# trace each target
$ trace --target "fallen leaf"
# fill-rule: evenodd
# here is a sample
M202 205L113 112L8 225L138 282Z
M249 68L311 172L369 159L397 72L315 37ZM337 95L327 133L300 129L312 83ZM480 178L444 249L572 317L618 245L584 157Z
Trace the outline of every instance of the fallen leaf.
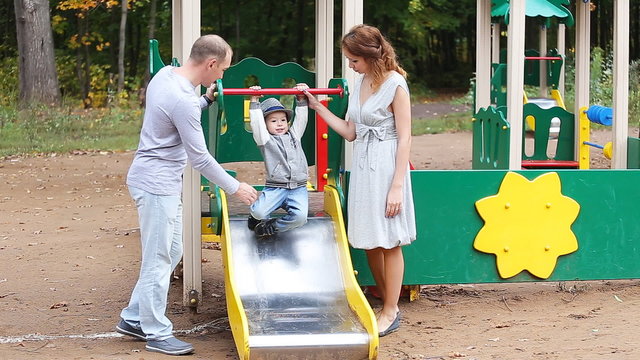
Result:
M66 302L59 302L52 305L51 305L50 309L56 309L66 307L68 306Z

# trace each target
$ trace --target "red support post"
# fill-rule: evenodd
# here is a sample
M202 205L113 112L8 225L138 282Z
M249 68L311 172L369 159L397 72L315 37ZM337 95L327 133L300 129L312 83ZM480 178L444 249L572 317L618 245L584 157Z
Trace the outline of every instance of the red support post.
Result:
M316 162L317 190L320 192L324 191L324 187L327 183L328 175L328 125L316 112ZM325 99L320 101L325 107L328 106L328 100Z

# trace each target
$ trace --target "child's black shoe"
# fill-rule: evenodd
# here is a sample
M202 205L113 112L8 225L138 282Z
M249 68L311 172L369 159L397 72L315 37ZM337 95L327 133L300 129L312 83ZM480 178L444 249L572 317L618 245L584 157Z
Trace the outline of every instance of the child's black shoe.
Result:
M275 225L275 223L277 219L273 218L265 221L261 221L256 225L254 230L256 235L259 237L264 237L271 236L277 233L277 229Z
M247 222L247 223L249 230L254 231L254 230L256 226L260 221L252 216L253 215L249 215Z

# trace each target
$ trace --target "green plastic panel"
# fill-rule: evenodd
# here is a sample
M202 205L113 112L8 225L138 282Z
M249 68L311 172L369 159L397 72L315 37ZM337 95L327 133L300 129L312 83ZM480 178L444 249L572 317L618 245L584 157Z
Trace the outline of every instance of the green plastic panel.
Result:
M530 160L574 160L575 126L573 114L559 107L553 107L549 109L543 109L533 103L526 103L523 109L523 120L528 116L535 117L536 130L534 134L534 152L529 156L523 151L523 159ZM510 127L509 122L505 119L506 107L497 108L491 107L480 109L475 115L473 126L472 168L486 170L508 169ZM560 130L554 156L548 156L549 134L552 119L557 117L560 121ZM523 126L523 150L526 139L526 130Z
M474 239L484 223L475 209L475 201L496 194L507 171L468 171L412 171L412 181L417 224L417 240L412 244L403 248L406 266L404 284L442 284L533 281L543 281L525 271L506 280L499 277L494 254L480 253L473 248ZM572 198L580 204L580 213L571 228L578 240L579 248L576 252L559 257L554 272L546 281L557 281L640 278L640 213L637 208L640 203L640 170L558 170L562 185L562 194ZM362 250L352 250L353 267L358 271L357 278L361 285L374 285L373 280L367 265L366 256ZM519 173L531 180L547 171L528 170Z
M162 60L159 50L159 42L155 39L149 39L149 48L150 52L149 57L150 64L149 68L151 77L153 77L161 68L165 66L164 62Z
M628 137L627 158L627 168L632 169L640 169L640 138Z
M508 169L509 149L510 125L505 119L503 108L497 109L492 106L487 108L481 108L474 116L473 128L472 165L472 169Z
M523 109L523 117L525 120L527 116L533 116L535 120L534 143L534 151L532 155L528 156L523 152L523 159L530 160L575 160L574 156L575 136L575 118L573 114L560 107L554 107L547 109L540 108L537 104L531 103L526 103ZM558 137L557 146L553 157L548 157L548 147L549 143L551 122L554 117L560 119L560 130ZM523 150L524 148L526 131L525 133L523 126Z
M343 182L342 177L343 172L341 167L344 150L344 140L342 137L329 127L328 130L328 167L333 170L328 175L334 179L338 193L342 193ZM328 84L329 88L335 88L339 86L344 89L344 94L342 98L337 95L329 95L330 100L328 104L329 110L340 118L344 119L346 115L348 104L349 89L346 79L339 78L341 79L331 79Z
M493 74L491 78L490 85L490 101L497 106L506 106L507 99L506 86L506 76L507 64L498 64L494 63L492 66Z
M547 85L554 89L558 89L559 87L560 76L562 72L565 55L559 54L557 49L550 49L547 56L554 57L561 57L561 60L546 60L547 64Z

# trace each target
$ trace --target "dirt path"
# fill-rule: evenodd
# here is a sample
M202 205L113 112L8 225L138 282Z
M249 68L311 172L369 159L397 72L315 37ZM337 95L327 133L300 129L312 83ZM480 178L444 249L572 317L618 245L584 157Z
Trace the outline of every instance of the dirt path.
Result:
M132 152L120 153L100 153L7 159L0 162L0 342L0 359L160 359L165 357L144 351L144 343L122 338L113 332L121 308L126 304L139 267L139 237L135 210L124 185L124 177L132 158ZM412 303L402 302L403 319L400 331L382 339L379 359L640 359L636 336L640 305L640 282L636 280L564 283L561 289L557 283L426 286L420 299ZM169 315L180 334L197 348L193 359L237 359L226 316L220 252L214 249L203 249L204 301L198 314L189 313L181 304L181 282L177 281L171 286ZM422 169L470 169L471 134L467 133L417 136L413 141L412 163ZM244 180L261 176L246 169L238 174Z

